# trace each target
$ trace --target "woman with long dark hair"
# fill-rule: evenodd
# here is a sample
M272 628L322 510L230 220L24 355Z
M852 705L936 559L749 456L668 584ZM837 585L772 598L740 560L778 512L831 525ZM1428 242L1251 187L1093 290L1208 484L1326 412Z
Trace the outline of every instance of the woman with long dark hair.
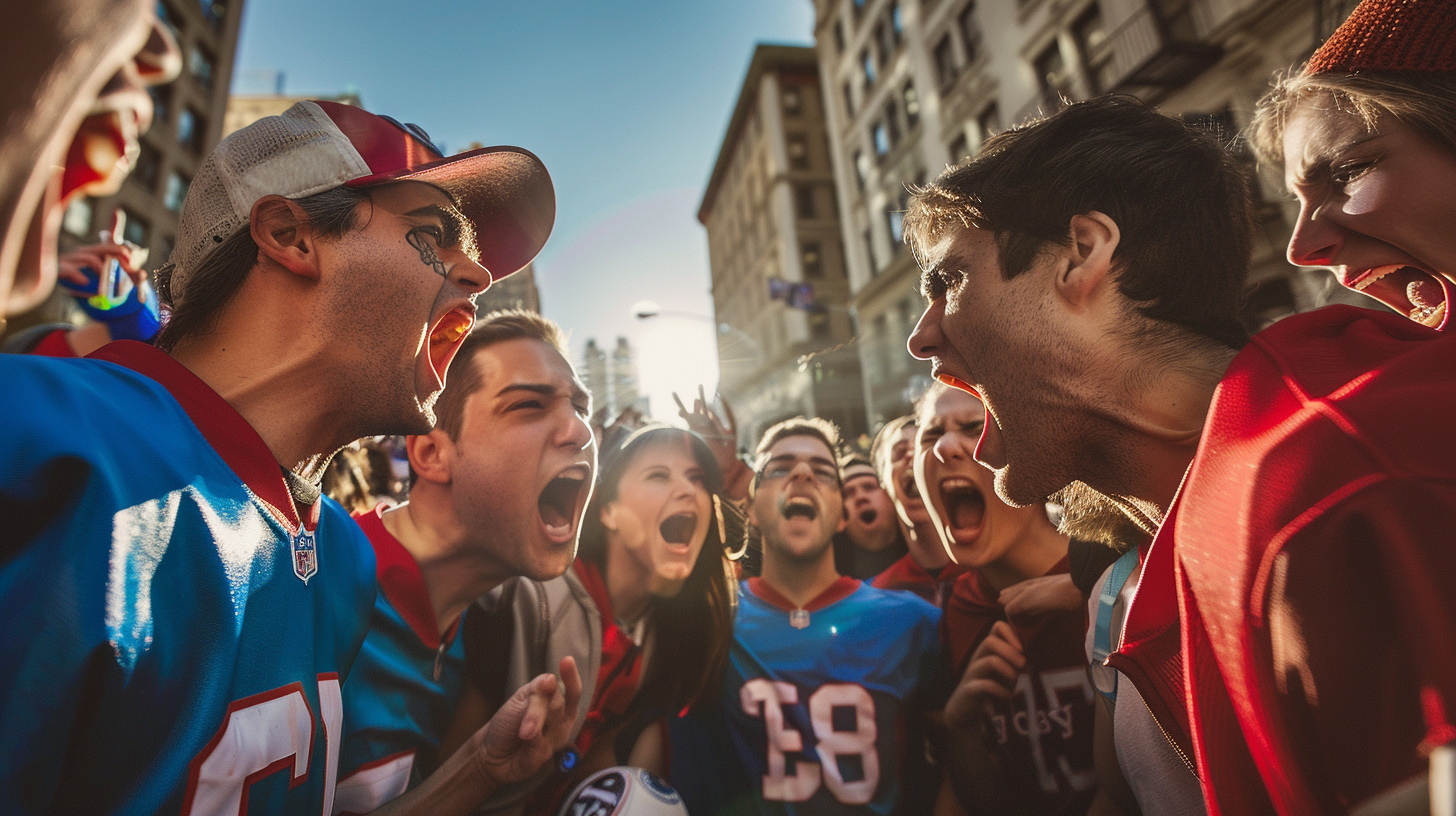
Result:
M604 455L597 489L585 515L576 571L596 599L604 630L602 662L587 723L578 741L588 770L624 763L664 771L661 734L654 726L660 719L713 696L731 642L736 591L730 553L739 549L743 531L735 510L720 498L723 477L710 449L697 434L665 425L649 425L628 433Z

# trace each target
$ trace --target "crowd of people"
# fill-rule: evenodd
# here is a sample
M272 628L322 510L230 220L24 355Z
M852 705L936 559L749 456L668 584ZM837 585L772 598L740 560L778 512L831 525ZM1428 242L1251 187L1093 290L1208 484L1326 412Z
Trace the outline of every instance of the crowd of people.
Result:
M204 161L184 202L175 253L156 269L117 236L58 258L55 227L68 199L116 189L152 116L146 87L177 75L178 48L145 1L61 0L28 7L3 36L10 90L0 96L0 302L10 316L30 309L60 282L90 320L12 333L0 358L0 811L8 813L612 813L626 782L580 786L617 765L646 769L655 814L1456 814L1456 549L1440 530L1456 505L1456 442L1438 416L1456 387L1442 371L1456 250L1456 5L1438 0L1365 0L1306 64L1271 86L1247 136L1300 205L1289 256L1383 302L1390 311L1335 306L1287 318L1252 335L1241 316L1254 231L1247 169L1211 135L1129 97L1099 97L1003 133L914 193L904 223L929 303L907 346L932 364L935 385L860 451L823 418L794 416L762 430L745 460L731 408L701 391L676 425L595 414L556 323L520 310L476 316L475 295L530 262L551 234L556 199L546 167L520 147L482 148L446 157L420 127L331 102L304 102L229 135Z

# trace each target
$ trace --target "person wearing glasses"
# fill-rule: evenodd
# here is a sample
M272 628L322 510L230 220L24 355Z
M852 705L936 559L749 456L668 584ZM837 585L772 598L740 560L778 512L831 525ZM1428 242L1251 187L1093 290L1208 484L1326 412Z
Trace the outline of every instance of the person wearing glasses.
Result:
M837 457L838 431L828 421L798 417L770 427L757 448L747 518L762 536L762 574L743 581L728 664L720 688L719 722L679 723L671 746L671 779L695 815L746 809L764 814L813 814L855 811L889 813L900 803L903 760L898 733L936 656L939 610L911 593L877 589L835 571L832 536L846 525Z

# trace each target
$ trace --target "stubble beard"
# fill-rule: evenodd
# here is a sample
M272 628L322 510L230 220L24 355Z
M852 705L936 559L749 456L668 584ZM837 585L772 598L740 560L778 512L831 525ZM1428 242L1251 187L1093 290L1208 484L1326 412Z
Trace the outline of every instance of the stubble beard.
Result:
M765 554L771 553L775 559L794 566L805 566L814 564L820 560L832 545L832 534L824 536L821 541L811 546L806 550L796 551L787 539L780 535L772 535L764 534L763 539Z

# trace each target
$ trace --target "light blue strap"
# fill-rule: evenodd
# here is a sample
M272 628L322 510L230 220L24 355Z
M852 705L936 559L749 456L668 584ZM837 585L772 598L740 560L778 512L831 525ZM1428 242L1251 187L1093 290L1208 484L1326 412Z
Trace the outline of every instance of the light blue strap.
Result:
M1138 548L1132 547L1114 563L1099 596L1097 618L1095 623L1092 659L1097 664L1103 664L1112 651L1111 636L1111 625L1114 606L1133 570L1138 565ZM1117 681L1115 675L1111 692L1098 691L1113 702L1117 699Z

